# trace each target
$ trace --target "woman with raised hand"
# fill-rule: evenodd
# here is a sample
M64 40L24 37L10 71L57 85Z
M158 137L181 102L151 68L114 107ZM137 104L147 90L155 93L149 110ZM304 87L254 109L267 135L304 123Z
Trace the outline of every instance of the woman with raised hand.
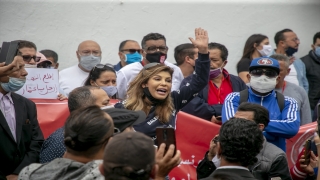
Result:
M160 126L171 127L175 127L176 115L178 111L195 97L197 93L205 87L209 80L210 63L208 49L208 32L198 27L195 31L195 39L189 38L193 44L199 51L199 56L195 66L195 72L190 83L183 87L179 90L171 92L173 71L170 67L157 63L151 63L145 66L144 67L137 76L130 84L127 93L128 97L125 101L115 104L115 108L125 108L131 110L141 110L145 112L147 116L146 121L134 126L135 131L141 132L151 137L155 140L156 138L156 128Z

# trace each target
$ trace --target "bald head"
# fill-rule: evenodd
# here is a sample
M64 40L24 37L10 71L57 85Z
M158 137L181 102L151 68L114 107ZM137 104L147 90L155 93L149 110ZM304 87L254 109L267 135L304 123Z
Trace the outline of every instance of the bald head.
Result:
M78 59L80 60L80 56L90 54L92 54L96 56L101 56L101 49L98 43L94 41L90 40L86 40L86 41L81 42L78 47L77 54Z

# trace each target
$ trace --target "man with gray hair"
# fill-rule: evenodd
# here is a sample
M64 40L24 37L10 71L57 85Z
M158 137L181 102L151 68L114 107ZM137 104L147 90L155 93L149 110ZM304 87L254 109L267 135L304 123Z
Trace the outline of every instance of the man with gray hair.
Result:
M285 81L285 77L289 74L291 69L289 68L290 64L289 59L287 56L280 54L276 54L269 56L274 59L278 60L280 67L280 71L279 75L280 77L275 89L277 91L281 93L286 96L294 98L297 101L298 105L298 109L300 112L300 125L302 125L307 124L312 122L311 111L310 109L308 96L305 90L301 87L292 83Z

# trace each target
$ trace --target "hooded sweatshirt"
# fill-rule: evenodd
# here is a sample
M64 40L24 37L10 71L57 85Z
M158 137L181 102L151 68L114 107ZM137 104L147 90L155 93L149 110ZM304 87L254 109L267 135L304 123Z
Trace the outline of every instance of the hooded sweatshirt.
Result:
M100 180L104 180L104 178L101 174L98 167L102 164L102 160L97 160L89 162L85 164L65 158L58 158L46 164L39 164L35 163L28 166L23 169L19 174L18 180L44 179L47 180L74 180L72 179L81 180L93 180L91 179Z

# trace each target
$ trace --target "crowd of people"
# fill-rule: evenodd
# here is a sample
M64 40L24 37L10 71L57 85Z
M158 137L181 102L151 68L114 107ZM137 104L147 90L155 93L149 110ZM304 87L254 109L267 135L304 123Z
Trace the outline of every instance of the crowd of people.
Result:
M230 179L234 180L249 179L267 180L274 179L291 180L316 179L318 175L318 155L320 140L316 130L311 144L313 148L309 159L305 156L305 148L301 151L295 165L290 169L286 155L286 139L290 139L298 133L300 126L317 121L317 105L320 101L320 31L314 35L310 52L300 59L294 55L299 49L300 41L296 33L288 28L275 33L275 48L271 45L267 36L260 34L252 34L244 44L243 54L236 66L238 75L231 75L226 68L228 61L228 49L221 43L209 41L208 32L200 28L195 28L195 38L189 38L191 43L180 44L174 48L175 64L169 62L167 56L168 48L165 36L159 33L149 33L142 38L141 45L135 40L125 40L120 43L118 53L120 61L116 65L108 64L101 64L102 50L97 42L90 40L81 42L76 51L78 63L59 72L59 92L57 99L67 101L70 114L63 127L58 128L45 140L37 119L37 110L34 102L14 92L24 87L28 73L26 68L59 69L58 55L55 51L47 49L39 51L33 42L24 40L19 41L18 53L10 64L0 63L0 137L0 179L105 179L109 180L124 179L146 180L151 179L169 179L169 172L181 163L181 152L171 145L167 148L164 143L157 147L158 141L155 130L159 127L176 128L176 116L179 110L221 126L219 132L208 144L208 150L196 168L197 179ZM114 104L110 103L111 99L119 100ZM195 144L189 144L193 148L197 148Z

